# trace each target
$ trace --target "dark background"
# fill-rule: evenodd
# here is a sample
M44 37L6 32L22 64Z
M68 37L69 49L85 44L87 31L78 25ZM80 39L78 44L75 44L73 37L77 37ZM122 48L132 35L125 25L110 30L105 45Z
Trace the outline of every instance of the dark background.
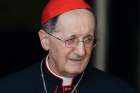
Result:
M40 21L41 11L44 5L47 1L43 0L37 0L39 1L31 0L1 0L0 3L0 57L0 77L1 77L14 72L22 69L34 63L35 62L39 62L45 54L45 53L41 47L39 40L37 31L40 29ZM131 84L135 86L137 86L137 74L138 54L138 42L140 41L138 38L140 34L138 30L139 18L140 14L139 16L140 11L138 7L139 3L137 0L108 0L108 24L108 41L109 41L106 55L107 55L106 61L107 67L107 71L127 81ZM92 0L87 1L92 2Z
M140 17L138 5L140 5L138 1L136 0L110 0L108 10L109 10L108 14L109 24L109 30L108 37L109 35L108 42L109 40L107 55L108 56L107 59L106 63L108 64L108 71L120 77L125 80L130 81L128 82L135 85L137 82L137 77L138 57L138 49L140 49L138 46L138 44L140 41L139 39L138 39L140 35L138 26L140 21L139 20Z

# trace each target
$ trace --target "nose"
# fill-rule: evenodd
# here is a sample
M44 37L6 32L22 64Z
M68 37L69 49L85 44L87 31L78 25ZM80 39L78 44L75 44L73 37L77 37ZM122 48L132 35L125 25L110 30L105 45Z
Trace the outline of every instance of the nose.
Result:
M86 52L85 46L83 42L79 42L79 43L76 48L75 50L76 54L77 54L82 57L85 56Z

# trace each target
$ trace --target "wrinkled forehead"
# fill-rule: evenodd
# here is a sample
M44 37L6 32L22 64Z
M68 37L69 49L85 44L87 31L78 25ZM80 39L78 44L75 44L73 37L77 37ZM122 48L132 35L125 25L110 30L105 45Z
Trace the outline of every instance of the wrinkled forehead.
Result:
M95 37L95 32L94 31L90 31L86 33L80 33L82 32L78 33L75 31L68 32L66 31L59 31L58 33L54 33L54 35L59 37L63 39L76 38L74 37L78 38L82 38L81 39L86 37L91 36Z
M89 34L93 34L95 30L95 18L94 16L89 10L85 9L75 9L77 10L73 10L65 13L59 16L56 26L56 30L57 30L61 33L65 35L71 35L75 34L79 36Z

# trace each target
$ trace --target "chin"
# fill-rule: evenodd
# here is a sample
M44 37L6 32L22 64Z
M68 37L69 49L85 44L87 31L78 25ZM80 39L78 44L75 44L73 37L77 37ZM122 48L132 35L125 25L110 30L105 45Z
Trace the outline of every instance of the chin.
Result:
M66 71L72 76L76 76L80 74L85 70L83 69L79 68L81 69L77 68L72 68Z
M67 72L69 73L65 76L70 77L75 77L83 72Z

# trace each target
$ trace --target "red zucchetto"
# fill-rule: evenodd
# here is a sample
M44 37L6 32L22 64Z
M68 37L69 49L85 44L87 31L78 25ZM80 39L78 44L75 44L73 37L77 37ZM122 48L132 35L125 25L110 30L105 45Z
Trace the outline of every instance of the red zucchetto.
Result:
M49 2L45 7L42 14L41 20L41 24L43 24L47 22L49 22L47 21L55 17L56 16L57 16L65 12L75 9L87 9L85 8L90 9L92 8L83 0L50 0Z

